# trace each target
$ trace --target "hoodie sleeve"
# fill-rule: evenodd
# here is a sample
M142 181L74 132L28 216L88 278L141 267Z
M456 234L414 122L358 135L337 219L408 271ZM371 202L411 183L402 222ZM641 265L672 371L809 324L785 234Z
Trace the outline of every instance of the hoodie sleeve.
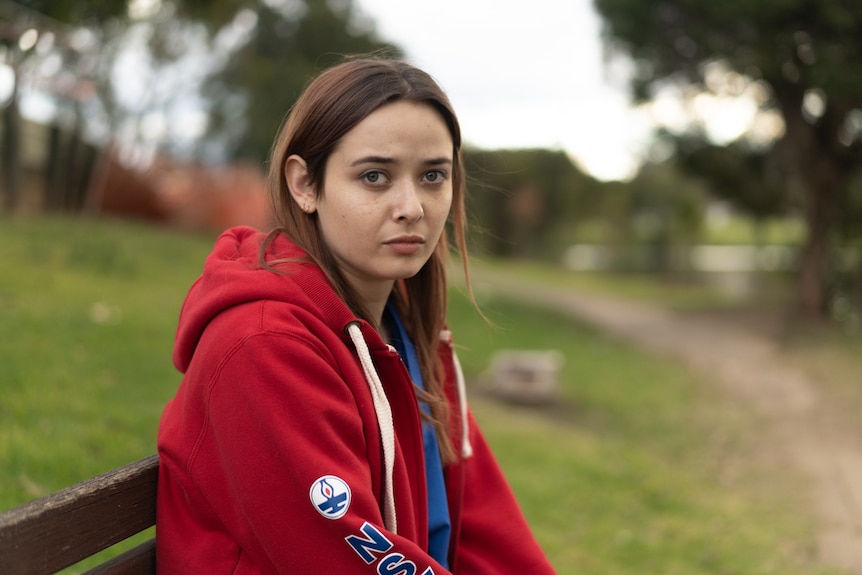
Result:
M345 382L332 355L318 341L286 333L265 332L242 338L231 349L208 351L202 342L178 395L164 416L160 441L167 490L160 492L158 550L161 573L221 572L209 560L219 556L232 573L413 573L417 575L448 574L417 543L384 529L379 503L380 486L373 466L380 450L376 424L359 416L367 397L358 397ZM181 454L170 447L173 441L186 441L194 445Z
M459 537L454 565L456 573L473 574L518 575L527 573L534 575L553 575L555 571L536 541L508 484L497 462L471 413L468 417L473 455L463 461L463 487Z

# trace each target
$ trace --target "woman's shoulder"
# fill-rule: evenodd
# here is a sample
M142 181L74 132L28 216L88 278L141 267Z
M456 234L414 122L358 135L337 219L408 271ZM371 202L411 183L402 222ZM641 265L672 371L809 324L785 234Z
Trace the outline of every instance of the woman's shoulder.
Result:
M214 319L208 329L233 342L254 338L260 340L275 340L282 339L302 342L313 347L321 345L325 348L331 346L332 340L341 340L342 336L329 319L309 307L308 302L300 301L270 300L255 300L240 303L225 310Z

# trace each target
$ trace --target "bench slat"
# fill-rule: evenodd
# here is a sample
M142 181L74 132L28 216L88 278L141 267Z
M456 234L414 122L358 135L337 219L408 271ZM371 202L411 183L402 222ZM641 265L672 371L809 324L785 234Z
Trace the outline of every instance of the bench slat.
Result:
M156 574L156 561L155 538L144 543L84 573L83 575L125 575Z
M0 514L0 564L3 572L19 575L43 575L54 573L150 527L155 524L155 505L158 470L158 455L153 455Z

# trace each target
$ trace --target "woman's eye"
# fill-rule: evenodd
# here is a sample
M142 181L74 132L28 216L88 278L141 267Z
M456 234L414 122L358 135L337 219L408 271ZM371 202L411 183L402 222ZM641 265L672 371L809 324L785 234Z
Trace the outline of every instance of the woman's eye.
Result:
M435 184L443 182L446 178L446 173L442 170L432 170L425 173L424 178L426 182L430 183Z
M366 183L373 185L377 185L381 184L385 182L385 175L383 172L375 170L364 172L361 177Z

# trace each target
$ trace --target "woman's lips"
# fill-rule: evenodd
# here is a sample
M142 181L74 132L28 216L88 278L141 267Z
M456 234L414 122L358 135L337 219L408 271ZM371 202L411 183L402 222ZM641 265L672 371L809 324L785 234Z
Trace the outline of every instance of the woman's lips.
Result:
M398 254L403 255L412 255L419 251L425 243L424 239L420 236L414 236L400 236L386 241L385 244Z

